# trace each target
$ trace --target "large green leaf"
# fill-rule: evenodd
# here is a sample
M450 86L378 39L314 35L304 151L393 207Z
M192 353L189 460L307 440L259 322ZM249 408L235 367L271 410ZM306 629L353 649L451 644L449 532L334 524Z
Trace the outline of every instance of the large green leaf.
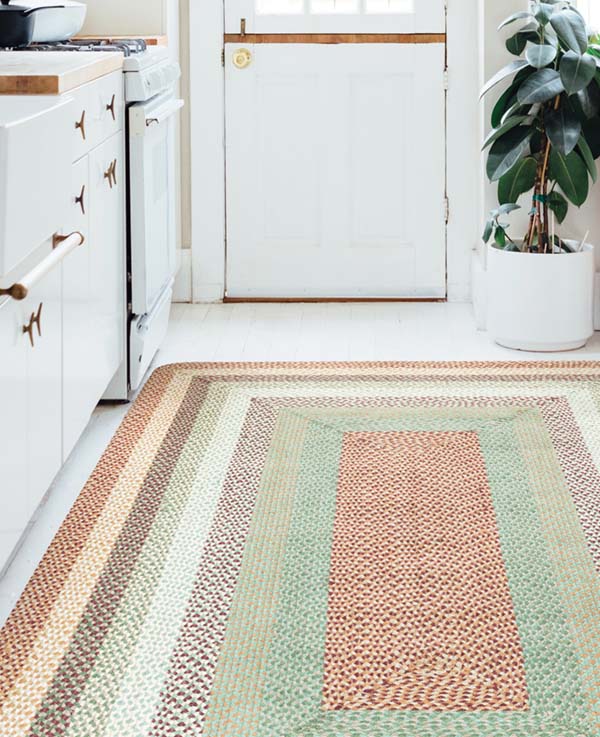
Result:
M527 41L526 46L526 58L530 65L535 68L540 69L547 66L549 64L556 58L557 50L554 46L547 44L532 43L531 41Z
M494 236L494 242L501 248L505 248L507 240L506 236L506 232L505 228L498 226L495 231Z
M574 150L579 140L582 130L582 125L579 119L567 101L563 97L563 103L558 110L554 110L548 113L545 118L546 131L552 145L558 149L562 154L567 155Z
M534 188L537 170L537 162L535 158L531 157L526 157L518 162L510 171L500 178L498 186L498 199L501 204L516 203L520 196Z
M597 115L600 110L600 88L597 81L594 81L582 90L579 91L572 99L579 108L583 116L588 119L592 118Z
M596 161L600 156L600 116L597 116L583 123L583 133Z
M493 127L496 128L500 125L503 115L516 99L516 92L518 88L513 85L511 85L501 96L498 100L493 109L491 117L491 122Z
M563 195L559 192L555 190L548 195L547 203L550 210L555 214L556 218L560 225L564 221L568 212L569 204Z
M486 170L490 181L497 181L513 167L523 156L528 151L530 139L532 135L532 129L528 127L519 126L509 131L497 140L493 144L489 152Z
M492 126L496 128L501 124L501 120L508 108L512 106L517 101L517 92L523 81L529 77L535 71L528 65L517 73L513 81L504 93L503 92L493 109L491 119Z
M504 114L501 120L500 125L504 125L508 120L510 118L525 116L526 117L532 117L538 113L533 113L529 112L533 109L533 106L527 105L522 105L516 101Z
M518 101L523 104L543 103L555 97L563 92L564 88L559 73L552 69L546 68L536 72L526 79L518 91Z
M564 87L569 95L574 94L586 88L594 78L596 71L596 64L594 59L588 54L581 54L571 51L567 51L563 56L560 63L560 77Z
M520 11L513 14L507 18L498 26L498 30L500 30L506 26L515 22L519 20L527 19L531 20L534 16L530 12L526 11Z
M519 116L508 118L499 128L492 130L486 138L483 145L482 150L484 150L494 143L499 138L510 130L527 121L533 120L527 116Z
M533 10L536 20L543 26L547 24L552 16L554 11L554 7L553 4L544 2L536 2L533 7Z
M520 31L507 39L506 43L506 47L509 52L515 56L520 56L525 49L528 42L535 42L539 38L537 33L530 31Z
M552 148L550 156L550 174L552 179L556 180L562 191L569 201L577 206L581 206L587 198L589 190L589 178L587 169L583 160L577 152L573 151L567 157L555 148Z
M480 99L496 85L502 81L507 77L518 72L528 66L529 66L527 61L523 59L517 59L503 68L492 77L486 84L482 90L480 95Z
M578 143L577 148L582 157L590 175L594 183L596 182L598 178L597 167L591 150L584 136L581 136Z
M484 231L482 237L483 242L487 244L491 237L493 232L494 227L494 223L492 220L488 220L485 225Z
M568 49L582 54L585 53L588 47L588 35L585 21L579 13L572 9L557 10L551 17L550 22L562 44Z

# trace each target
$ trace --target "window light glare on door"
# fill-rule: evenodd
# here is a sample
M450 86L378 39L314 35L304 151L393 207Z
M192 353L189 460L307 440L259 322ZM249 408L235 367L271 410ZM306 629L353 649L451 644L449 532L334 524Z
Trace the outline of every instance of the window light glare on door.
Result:
M361 11L360 10L358 0L312 0L310 8L313 14L355 14Z
M365 5L366 13L379 14L408 14L413 13L415 9L414 4L414 0L366 0Z
M304 12L304 0L256 0L256 13L260 15L302 15Z
M256 0L256 13L260 15L303 15L307 12L312 15L338 15L387 14L394 15L414 13L414 0Z

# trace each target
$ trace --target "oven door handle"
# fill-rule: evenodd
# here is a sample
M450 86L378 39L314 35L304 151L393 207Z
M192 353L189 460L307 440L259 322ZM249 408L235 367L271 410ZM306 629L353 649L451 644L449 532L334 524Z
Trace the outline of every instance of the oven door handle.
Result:
M154 125L154 124L159 125L165 121L184 106L184 100L180 99L173 99L156 110L148 114L145 119L146 129Z

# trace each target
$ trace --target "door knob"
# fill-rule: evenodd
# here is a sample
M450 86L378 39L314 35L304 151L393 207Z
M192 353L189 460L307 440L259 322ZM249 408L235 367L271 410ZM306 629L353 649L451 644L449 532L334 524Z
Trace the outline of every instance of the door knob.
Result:
M246 48L242 48L235 51L233 55L233 63L235 67L239 69L243 69L247 67L251 64L252 60L252 55L250 51Z

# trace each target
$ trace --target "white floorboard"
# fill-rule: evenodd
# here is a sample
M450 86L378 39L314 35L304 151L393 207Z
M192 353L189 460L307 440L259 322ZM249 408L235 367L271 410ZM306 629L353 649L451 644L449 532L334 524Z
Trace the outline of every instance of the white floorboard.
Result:
M531 354L509 351L493 344L485 333L476 332L471 307L466 304L412 303L330 304L282 304L174 305L168 336L153 366L174 362L197 361L288 361L463 360L546 360L556 359L600 360L600 333L596 334L585 349L567 354ZM0 624L5 620L57 530L111 438L128 408L122 405L102 405L95 412L86 430L65 466L55 481L13 560L0 582Z

